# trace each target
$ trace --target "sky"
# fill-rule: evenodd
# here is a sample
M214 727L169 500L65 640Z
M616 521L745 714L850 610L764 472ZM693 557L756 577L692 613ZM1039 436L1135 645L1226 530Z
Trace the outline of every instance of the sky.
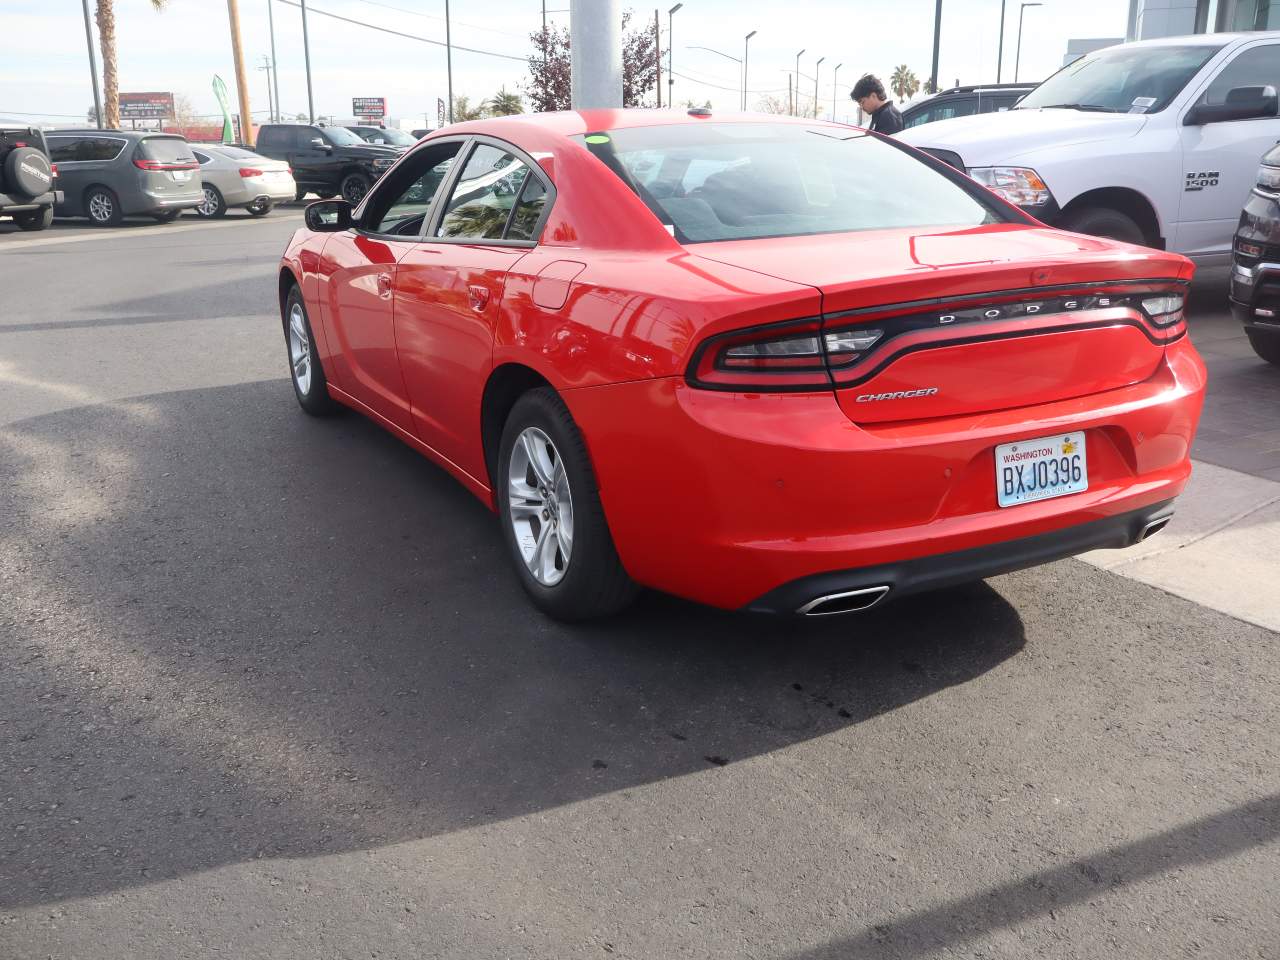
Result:
M934 1L854 2L835 0L687 0L674 17L675 99L709 100L717 111L739 108L739 64L700 46L741 58L745 33L759 31L750 43L749 103L753 108L765 94L784 99L798 50L804 91L812 96L816 59L825 57L817 76L824 116L844 120L854 113L847 91L862 72L874 72L886 80L896 64L907 64L923 81L931 66ZM446 91L445 48L379 32L324 16L324 12L442 42L445 38L444 0L307 0L315 113L349 121L352 97L386 96L390 117L411 126L423 126ZM235 103L236 89L226 5L219 0L169 0L166 11L155 13L149 0L116 0L121 91L168 91L187 96L198 114L218 112L210 83L221 74ZM82 122L93 102L81 4L73 0L0 0L0 26L12 39L0 61L0 117L63 124ZM260 68L271 50L267 5L273 10L282 109L292 115L308 111L300 10L282 0L238 0L251 108L257 121L267 118L267 73ZM1123 37L1127 14L1126 0L1045 0L1042 6L1026 8L1019 79L1040 80L1060 67L1068 38ZM1001 0L943 0L939 84L995 81ZM542 2L535 0L451 0L452 44L523 59L531 51L529 34L541 25ZM454 49L453 89L475 101L492 96L501 87L519 93L528 76L524 61ZM1007 0L1004 80L1012 80L1021 0ZM567 24L569 0L547 0L549 21ZM654 8L623 1L640 18L653 19ZM662 0L660 21L666 50L669 0ZM833 67L843 65L833 86Z

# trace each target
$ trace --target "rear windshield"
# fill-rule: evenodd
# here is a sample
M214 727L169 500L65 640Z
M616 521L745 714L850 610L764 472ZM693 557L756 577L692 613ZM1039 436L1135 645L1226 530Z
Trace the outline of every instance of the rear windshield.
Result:
M1028 109L1061 107L1092 112L1153 113L1165 109L1207 61L1221 49L1221 45L1198 44L1181 46L1114 46L1079 58L1046 80L1020 102L1016 109Z
M697 123L603 131L575 137L636 192L681 243L805 235L919 226L971 226L1001 221L1005 218L975 190L968 190L896 146L863 132L840 127L810 128L793 124L749 123Z
M163 163L196 162L190 146L185 140L174 137L155 137L141 140L141 158Z
M245 149L227 145L217 147L217 152L226 157L234 159L255 160L265 159L262 155Z

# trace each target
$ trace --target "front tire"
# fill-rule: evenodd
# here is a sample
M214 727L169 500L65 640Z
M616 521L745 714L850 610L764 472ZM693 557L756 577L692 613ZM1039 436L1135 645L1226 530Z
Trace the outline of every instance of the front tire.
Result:
M19 215L15 217L15 221L22 231L41 231L52 225L54 215L52 205L39 211Z
M227 208L223 196L215 185L205 184L203 188L203 198L200 204L195 207L196 213L202 218L210 219L224 216Z
M1271 364L1280 366L1280 332L1270 336L1248 328L1246 331L1251 345L1256 354L1263 360Z
M105 187L93 187L85 194L84 201L85 212L92 224L99 227L110 227L119 226L123 220L123 214L118 197L113 191Z
M1084 207L1067 214L1059 225L1066 230L1138 245L1148 245L1149 241L1136 221L1124 213L1113 209L1101 207Z
M354 206L360 202L368 191L371 185L371 181L364 173L353 172L346 175L340 183L340 193L342 197Z
M578 621L614 614L630 603L639 589L624 570L612 541L584 441L566 406L551 388L537 388L518 398L507 420L500 443L495 492L503 533L523 588L540 610L559 620Z
M286 347L293 387L298 403L306 413L316 417L331 416L340 411L340 405L329 396L327 389L327 380L319 358L306 309L300 290L295 283L286 299L283 322Z

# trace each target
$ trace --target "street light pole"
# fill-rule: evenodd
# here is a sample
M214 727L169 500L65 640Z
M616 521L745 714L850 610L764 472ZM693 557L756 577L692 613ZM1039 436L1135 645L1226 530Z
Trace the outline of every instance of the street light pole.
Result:
M280 115L280 101L278 85L278 74L274 30L273 8L274 0L267 0L269 19L269 25L272 69L271 80L275 106L273 112L273 121L278 122L282 119Z
M1030 6L1033 7L1043 6L1042 2L1023 2L1020 9L1018 37L1015 60L1015 67L1014 82L1017 83L1020 65L1020 51L1022 35L1023 17L1026 8Z
M454 108L452 88L451 31L451 24L449 8L449 0L445 0L446 46L447 68L447 88L448 104L447 115L449 123L454 123Z
M668 107L673 109L675 105L674 94L674 83L673 60L674 53L673 14L682 8L684 3L680 2L669 8L668 45Z
M833 101L832 122L836 122L837 99L838 91L838 73L843 64L841 63L836 65L833 72Z
M815 96L814 119L818 119L819 107L819 75L820 67L826 57L820 57L815 64Z
M942 10L942 0L936 0L932 64L930 86L930 92L936 93L938 88L937 80L939 65L940 33Z
M800 58L806 50L803 49L796 54L796 62L795 77L796 81L794 89L795 89L794 100L792 115L799 116L799 81L800 77L799 66Z
M304 47L304 58L308 103L308 123L315 123L315 116L312 86L306 6L306 0L300 0Z
M104 121L98 77L92 30L89 11L88 0L82 0L85 24L86 37L90 64L95 113L95 127L99 129L103 128Z
M1001 0L1000 30L998 44L997 71L997 77L996 82L998 85L1001 81L1002 63L1003 39L1005 28L1005 14L1006 0Z
M743 91L742 108L745 112L748 107L748 66L749 44L750 39L756 35L758 31L754 30L745 36L744 43L744 55L742 67L743 85Z

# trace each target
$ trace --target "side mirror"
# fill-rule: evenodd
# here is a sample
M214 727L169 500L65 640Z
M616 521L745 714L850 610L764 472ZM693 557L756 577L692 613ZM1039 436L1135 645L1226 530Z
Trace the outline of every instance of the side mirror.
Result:
M308 228L315 232L342 232L352 227L352 205L347 201L342 199L319 200L308 204L304 212L304 220Z
M315 149L322 150L328 152L332 150L332 146L326 142L323 138L315 137L310 140L310 146Z
M1268 85L1232 88L1227 94L1222 104L1198 104L1189 111L1183 125L1202 125L1211 123L1276 116L1280 105L1275 86Z

